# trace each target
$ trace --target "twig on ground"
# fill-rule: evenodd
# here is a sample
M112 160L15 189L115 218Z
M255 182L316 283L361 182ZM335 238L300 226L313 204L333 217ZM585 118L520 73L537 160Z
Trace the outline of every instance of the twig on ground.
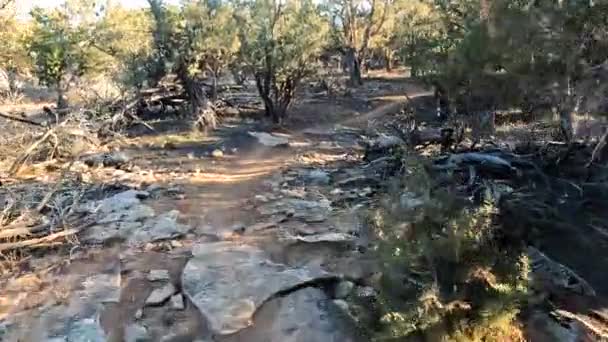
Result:
M587 168L589 168L593 162L594 162L597 157L597 156L606 145L608 136L608 127L605 132L600 139L597 144L592 153L591 159L589 161L586 165Z
M53 243L57 239L69 236L79 232L84 228L80 227L80 228L69 229L58 232L39 238L26 240L10 243L0 243L0 252L20 248L25 248L27 247L32 248L44 246L49 243Z
M73 165L76 159L73 159L64 169L60 175L58 180L57 181L51 189L45 196L43 199L36 208L36 211L40 213L44 209L51 198L54 194L59 188L61 184L61 182L69 171Z
M14 176L21 168L30 157L32 153L36 150L36 148L47 140L53 133L56 127L46 131L41 137L32 144L22 153L20 157L18 157L12 165L9 170L9 175Z

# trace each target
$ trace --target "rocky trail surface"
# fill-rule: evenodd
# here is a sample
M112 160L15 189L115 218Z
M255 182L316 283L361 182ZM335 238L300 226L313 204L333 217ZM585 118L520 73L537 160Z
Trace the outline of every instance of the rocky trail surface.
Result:
M375 273L374 263L365 256L366 235L362 228L359 211L371 201L382 176L378 168L362 163L363 147L370 139L361 129L336 125L290 132L273 132L251 123L239 121L224 126L202 143L183 136L174 141L142 138L127 145L120 152L83 160L88 167L95 167L106 188L105 196L81 203L77 210L90 214L92 224L78 236L79 240L67 259L51 255L38 258L34 267L11 279L0 296L0 336L7 341L350 341L368 340L354 325L344 298L353 295L365 297L374 291L368 286Z

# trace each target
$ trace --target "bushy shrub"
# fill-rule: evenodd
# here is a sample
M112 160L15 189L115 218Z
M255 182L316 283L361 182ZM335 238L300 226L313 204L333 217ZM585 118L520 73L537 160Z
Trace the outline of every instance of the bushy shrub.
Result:
M456 196L448 190L440 189L426 170L424 161L408 156L404 169L404 176L382 207L370 214L370 223L374 228L378 239L376 251L381 259L383 267L380 302L383 312L379 336L383 338L396 338L417 334L440 334L443 339L459 341L502 340L521 340L516 320L520 302L525 296L527 289L527 261L523 255L522 246L512 245L505 248L500 237L500 225L496 222L497 206L489 195L474 203Z

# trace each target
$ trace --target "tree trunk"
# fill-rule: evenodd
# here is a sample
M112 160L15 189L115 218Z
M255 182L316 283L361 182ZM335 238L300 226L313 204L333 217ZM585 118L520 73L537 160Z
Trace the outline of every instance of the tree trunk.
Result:
M68 107L68 103L66 98L65 95L65 90L60 83L57 87L57 108L60 109L64 109Z
M180 66L177 71L178 77L188 97L190 104L190 115L196 119L196 125L200 130L205 131L209 128L215 128L217 125L217 118L214 112L210 106L202 85L189 75L186 68Z
M7 78L9 90L9 94L12 98L16 97L19 91L17 84L17 72L13 68L9 68L7 71Z
M244 75L241 72L241 71L236 68L231 68L231 72L235 83L240 86L244 85L246 79Z
M348 48L346 51L346 56L345 56L350 78L350 82L352 86L358 86L363 84L361 74L361 68L360 61L358 57L354 48Z
M385 54L385 68L387 72L391 72L393 68L393 52L388 49L386 49Z
M211 94L211 99L212 101L216 101L218 97L217 84L217 73L215 70L211 70L212 77Z
M274 114L274 106L271 98L270 97L270 85L266 81L268 79L259 73L255 75L256 86L259 94L264 104L265 112L266 117L273 118Z

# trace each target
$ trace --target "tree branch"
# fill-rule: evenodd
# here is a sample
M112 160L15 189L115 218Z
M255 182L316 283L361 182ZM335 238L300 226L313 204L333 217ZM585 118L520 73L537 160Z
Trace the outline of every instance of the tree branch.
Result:
M20 122L36 126L41 127L45 127L45 124L27 119L26 118L18 117L7 114L0 112L0 117L2 117L6 119Z

